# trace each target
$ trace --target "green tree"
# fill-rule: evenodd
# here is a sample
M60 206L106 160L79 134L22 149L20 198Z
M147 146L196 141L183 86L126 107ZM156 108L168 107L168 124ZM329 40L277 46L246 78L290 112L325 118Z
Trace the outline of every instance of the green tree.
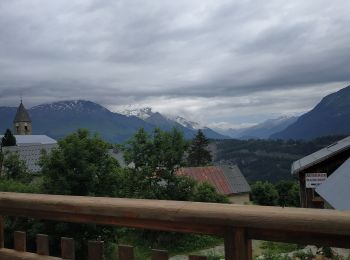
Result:
M278 204L281 206L300 207L300 203L299 184L295 181L280 181L276 186L279 195Z
M87 130L80 130L66 137L58 142L58 148L54 149L50 154L43 154L40 164L42 168L42 173L44 177L43 188L45 193L90 196L118 196L120 191L121 181L121 171L117 161L108 154L109 145L95 135L92 136ZM54 236L54 237L67 236L73 237L76 241L77 259L85 259L87 250L86 243L90 239L96 239L99 237L106 242L108 248L116 238L116 229L112 227L103 227L90 224L59 223L46 221L42 223L36 228ZM54 252L58 252L58 248L54 248ZM54 243L59 245L59 240Z
M197 167L198 166L204 166L208 165L212 163L212 157L209 151L208 150L209 141L201 130L199 129L196 135L192 141L188 152L187 162L189 166Z
M146 133L144 129L140 129L124 146L124 155L126 163L135 166L129 168L125 173L123 189L123 194L128 197L153 199L172 200L179 200L186 201L190 200L212 202L226 202L226 199L221 195L216 193L215 189L211 186L207 184L197 184L193 179L183 176L177 176L176 170L184 164L183 160L185 152L189 144L185 141L181 132L174 128L171 132L165 132L159 129L155 129L151 134ZM135 231L136 235L143 245L148 244L152 241L157 242L151 247L162 247L163 242L166 241L167 246L176 244L176 241L181 241L188 240L189 236L170 233L151 231Z
M258 181L251 186L252 190L252 198L253 202L259 205L263 205L272 206L279 204L278 203L279 196L277 190L274 185L268 182L264 182Z
M125 189L125 193L129 196L139 198L158 199L181 200L188 200L191 196L194 185L193 181L176 175L176 171L183 163L184 154L187 144L181 132L174 128L171 132L165 132L159 129L155 129L152 135L147 134L144 129L140 129L124 146L124 153L126 164L134 164L133 168L128 169L128 173L125 179L128 183L124 185Z
M12 133L10 129L7 129L1 141L1 145L2 147L9 146L15 146L16 144L16 139L15 137Z
M21 179L25 179L26 177L29 173L28 169L24 161L20 160L19 156L17 153L13 152L6 152L3 156L3 163L4 173L7 177L9 179L13 179L17 180Z
M149 135L142 127L124 146L124 157L127 164L133 163L136 169L143 169L149 167L153 171L160 168L174 169L182 164L183 162L184 153L187 147L187 142L185 141L181 132L175 128L170 132L165 132L158 128L155 129L152 135Z
M120 169L117 161L108 154L108 149L110 145L95 135L93 136L86 130L81 129L76 132L67 136L58 142L58 148L53 150L49 154L44 153L40 161L41 171L44 177L44 192L52 194L80 195L85 196L113 196L118 195L118 189L120 182Z

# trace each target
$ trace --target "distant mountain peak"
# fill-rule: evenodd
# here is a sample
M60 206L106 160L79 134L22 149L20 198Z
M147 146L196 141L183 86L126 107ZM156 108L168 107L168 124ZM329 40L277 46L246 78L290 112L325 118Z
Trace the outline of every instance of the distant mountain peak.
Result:
M169 131L174 127L181 130L186 138L192 138L195 134L198 129L202 129L205 135L210 138L222 139L223 138L228 138L228 136L222 135L216 132L211 129L200 124L196 122L188 120L181 116L165 115L161 113L153 111L152 107L141 107L137 105L129 105L125 107L116 112L129 117L137 117L154 126L160 128L164 130Z
M330 94L324 97L313 109L299 117L297 121L290 125L285 129L271 136L272 138L281 139L299 139L310 140L318 137L330 135L345 135L350 134L350 85L338 91Z
M70 111L81 112L91 112L104 110L104 111L108 110L106 108L98 104L91 101L83 100L68 100L64 101L59 101L51 103L43 104L36 106L31 108L31 110L44 110L55 111L66 112Z
M166 116L170 119L176 122L185 127L195 130L206 128L207 127L202 126L200 123L188 120L181 116Z
M152 108L150 107L137 107L129 105L122 109L116 112L129 117L134 116L144 120L150 117L155 114L152 110Z
M254 124L251 126L240 128L220 128L213 128L219 133L228 135L233 138L246 139L251 139L249 138L258 139L265 139L269 138L273 134L274 134L283 130L296 121L298 117L290 116L279 116L281 117L266 120L258 124Z

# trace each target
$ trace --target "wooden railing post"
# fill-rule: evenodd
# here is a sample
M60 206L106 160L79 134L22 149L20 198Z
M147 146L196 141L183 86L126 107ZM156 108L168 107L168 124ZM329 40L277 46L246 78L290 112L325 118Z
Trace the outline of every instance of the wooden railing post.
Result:
M26 252L26 232L19 231L15 231L14 234L14 248L16 251L25 252Z
M49 237L47 235L41 234L37 234L36 239L37 254L42 255L49 255Z
M119 245L118 248L118 252L119 260L134 260L134 250L132 246L124 245Z
M103 260L104 255L103 250L104 246L104 242L102 241L88 241L88 260Z
M74 240L75 239L71 238L62 237L61 240L61 257L64 259L74 260L75 258L75 249Z
M249 239L247 241L246 239L247 245L246 249L247 251L247 258L248 260L252 260L253 258L253 252L252 245L252 241L253 240Z
M247 238L246 230L243 228L238 227L240 228L228 228L225 232L224 240L225 250L225 259L228 260L251 260L252 253L248 251L251 250L251 242L252 241Z
M4 224L4 220L3 216L0 215L0 248L4 248L4 227L5 229Z

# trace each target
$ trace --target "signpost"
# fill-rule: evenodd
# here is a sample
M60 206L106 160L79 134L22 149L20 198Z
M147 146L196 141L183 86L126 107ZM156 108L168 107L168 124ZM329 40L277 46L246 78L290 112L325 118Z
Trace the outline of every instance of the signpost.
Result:
M327 173L307 173L306 172L305 177L306 188L313 188L313 189L317 187L323 183L327 178Z

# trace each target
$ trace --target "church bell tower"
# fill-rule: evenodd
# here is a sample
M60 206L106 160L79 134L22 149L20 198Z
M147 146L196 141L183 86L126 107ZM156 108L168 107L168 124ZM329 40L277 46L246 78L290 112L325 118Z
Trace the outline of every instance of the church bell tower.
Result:
M13 123L14 129L14 133L17 135L31 135L32 133L32 123L30 117L21 100L21 102L17 110Z

